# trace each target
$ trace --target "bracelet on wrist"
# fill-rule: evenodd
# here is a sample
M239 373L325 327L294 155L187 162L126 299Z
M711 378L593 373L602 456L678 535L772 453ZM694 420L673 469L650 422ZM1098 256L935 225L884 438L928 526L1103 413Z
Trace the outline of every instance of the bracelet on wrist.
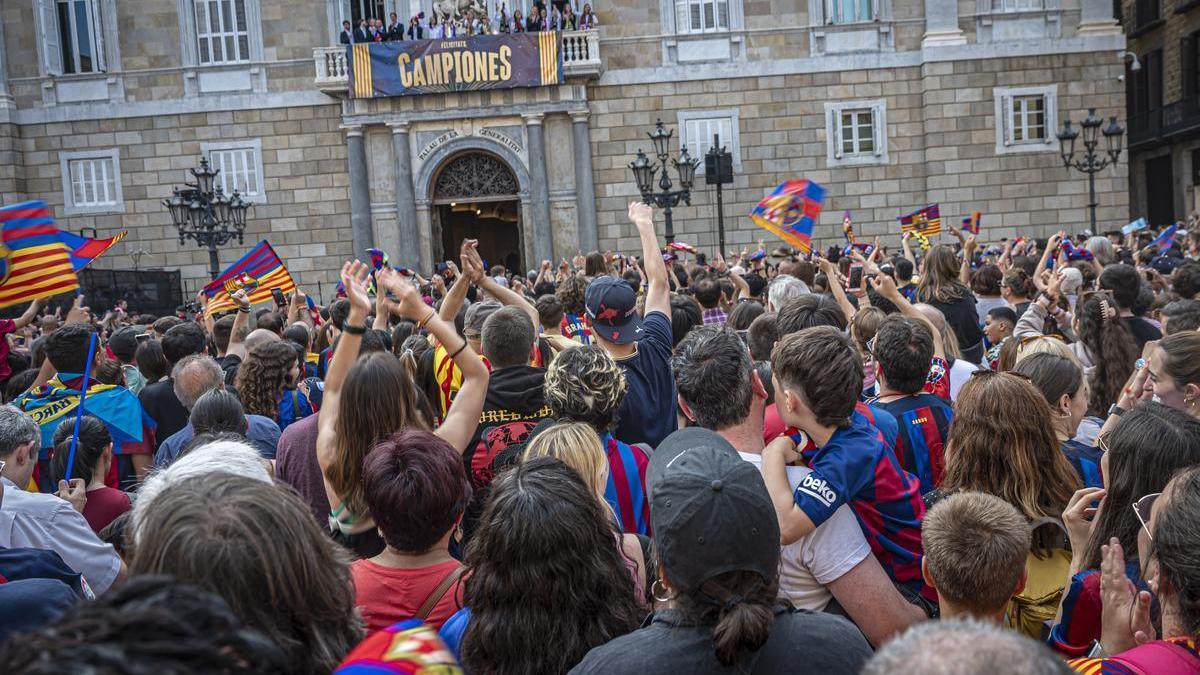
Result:
M350 335L364 335L367 331L369 327L366 323L360 325L356 325L345 323L343 328L343 332Z
M417 324L418 329L424 329L428 323L436 314L436 310L430 309L429 313L424 319L420 320Z
M452 360L456 358L469 344L465 338L462 344L453 354L451 354L449 358Z

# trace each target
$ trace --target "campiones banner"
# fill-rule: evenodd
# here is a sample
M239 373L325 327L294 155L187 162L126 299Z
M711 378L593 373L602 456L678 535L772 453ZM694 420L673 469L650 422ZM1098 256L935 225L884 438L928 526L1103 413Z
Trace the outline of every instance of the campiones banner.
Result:
M349 94L351 98L369 98L554 85L562 83L562 57L558 32L499 34L442 39L355 44L348 47L350 79Z

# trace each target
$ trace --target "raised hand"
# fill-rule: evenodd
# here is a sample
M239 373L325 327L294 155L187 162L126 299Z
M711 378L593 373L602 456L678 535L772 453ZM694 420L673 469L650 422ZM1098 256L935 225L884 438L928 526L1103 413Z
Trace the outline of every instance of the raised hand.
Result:
M244 288L238 288L235 292L231 294L231 297L240 310L245 311L249 311L251 304L247 293Z
M393 314L419 321L425 319L431 310L424 302L417 289L400 275L389 270L387 273L377 276L377 282L381 288L385 289L397 298L396 302L388 300L388 308Z
M85 297L81 294L76 296L71 308L68 312L64 324L81 324L88 323L91 317L90 308L83 305Z
M1100 590L1102 605L1102 623L1101 644L1107 653L1116 654L1154 639L1155 632L1150 621L1151 594L1147 591L1139 591L1126 575L1126 562L1123 549L1118 538L1113 537L1108 545L1102 547Z
M341 273L341 280L345 288L347 298L352 308L360 310L364 315L370 313L371 303L368 292L368 280L371 270L371 266L356 260L344 263Z
M872 286L877 293L885 298L890 300L900 295L896 286L895 282L890 276L881 274L871 278L870 282Z
M1093 502L1103 499L1106 494L1106 489L1088 487L1076 491L1061 515L1073 551L1083 551L1090 536L1094 519L1098 509L1091 506Z
M653 210L651 206L642 202L633 202L629 205L628 212L628 217L633 224L640 229L653 227Z

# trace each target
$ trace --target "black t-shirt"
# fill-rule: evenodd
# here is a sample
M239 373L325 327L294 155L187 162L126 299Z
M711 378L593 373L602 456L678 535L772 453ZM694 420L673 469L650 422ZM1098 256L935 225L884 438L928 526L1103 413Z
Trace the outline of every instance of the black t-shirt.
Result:
M972 363L979 363L983 357L982 340L983 335L979 325L979 318L975 304L975 297L969 292L954 303L946 303L934 300L928 303L942 312L945 317L947 323L954 332L964 359Z
M147 385L139 395L139 400L144 410L156 422L155 435L155 450L168 438L185 427L189 420L189 412L178 399L173 390L173 380L169 378L162 381Z
M241 357L233 354L228 355L215 359L225 373L225 384L231 387L235 385L235 378L242 361Z
M645 317L635 354L615 360L626 375L627 391L619 410L615 438L629 445L644 443L653 448L677 428L676 409L676 392L672 368L670 363L673 345L670 318L656 310Z
M737 673L741 675L810 672L825 675L856 675L873 653L861 631L847 620L834 615L781 607L777 609L767 642L758 651L746 653L732 666L724 666L716 659L711 626L686 625L676 610L663 610L654 614L643 628L592 649L579 664L570 671L570 675L656 675Z
M1161 331L1148 321L1139 317L1125 317L1122 320L1133 336L1137 344L1139 357L1147 341L1152 341L1162 339Z

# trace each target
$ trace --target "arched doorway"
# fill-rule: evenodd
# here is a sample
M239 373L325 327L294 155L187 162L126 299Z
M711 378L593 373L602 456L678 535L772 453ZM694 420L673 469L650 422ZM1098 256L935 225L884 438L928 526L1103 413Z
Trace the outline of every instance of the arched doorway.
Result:
M520 226L519 183L511 168L497 156L484 151L470 150L450 157L439 168L434 178L432 193L435 259L439 262L449 259L456 260L462 239L479 239L479 254L488 265L503 264L507 270L522 270L522 243Z

